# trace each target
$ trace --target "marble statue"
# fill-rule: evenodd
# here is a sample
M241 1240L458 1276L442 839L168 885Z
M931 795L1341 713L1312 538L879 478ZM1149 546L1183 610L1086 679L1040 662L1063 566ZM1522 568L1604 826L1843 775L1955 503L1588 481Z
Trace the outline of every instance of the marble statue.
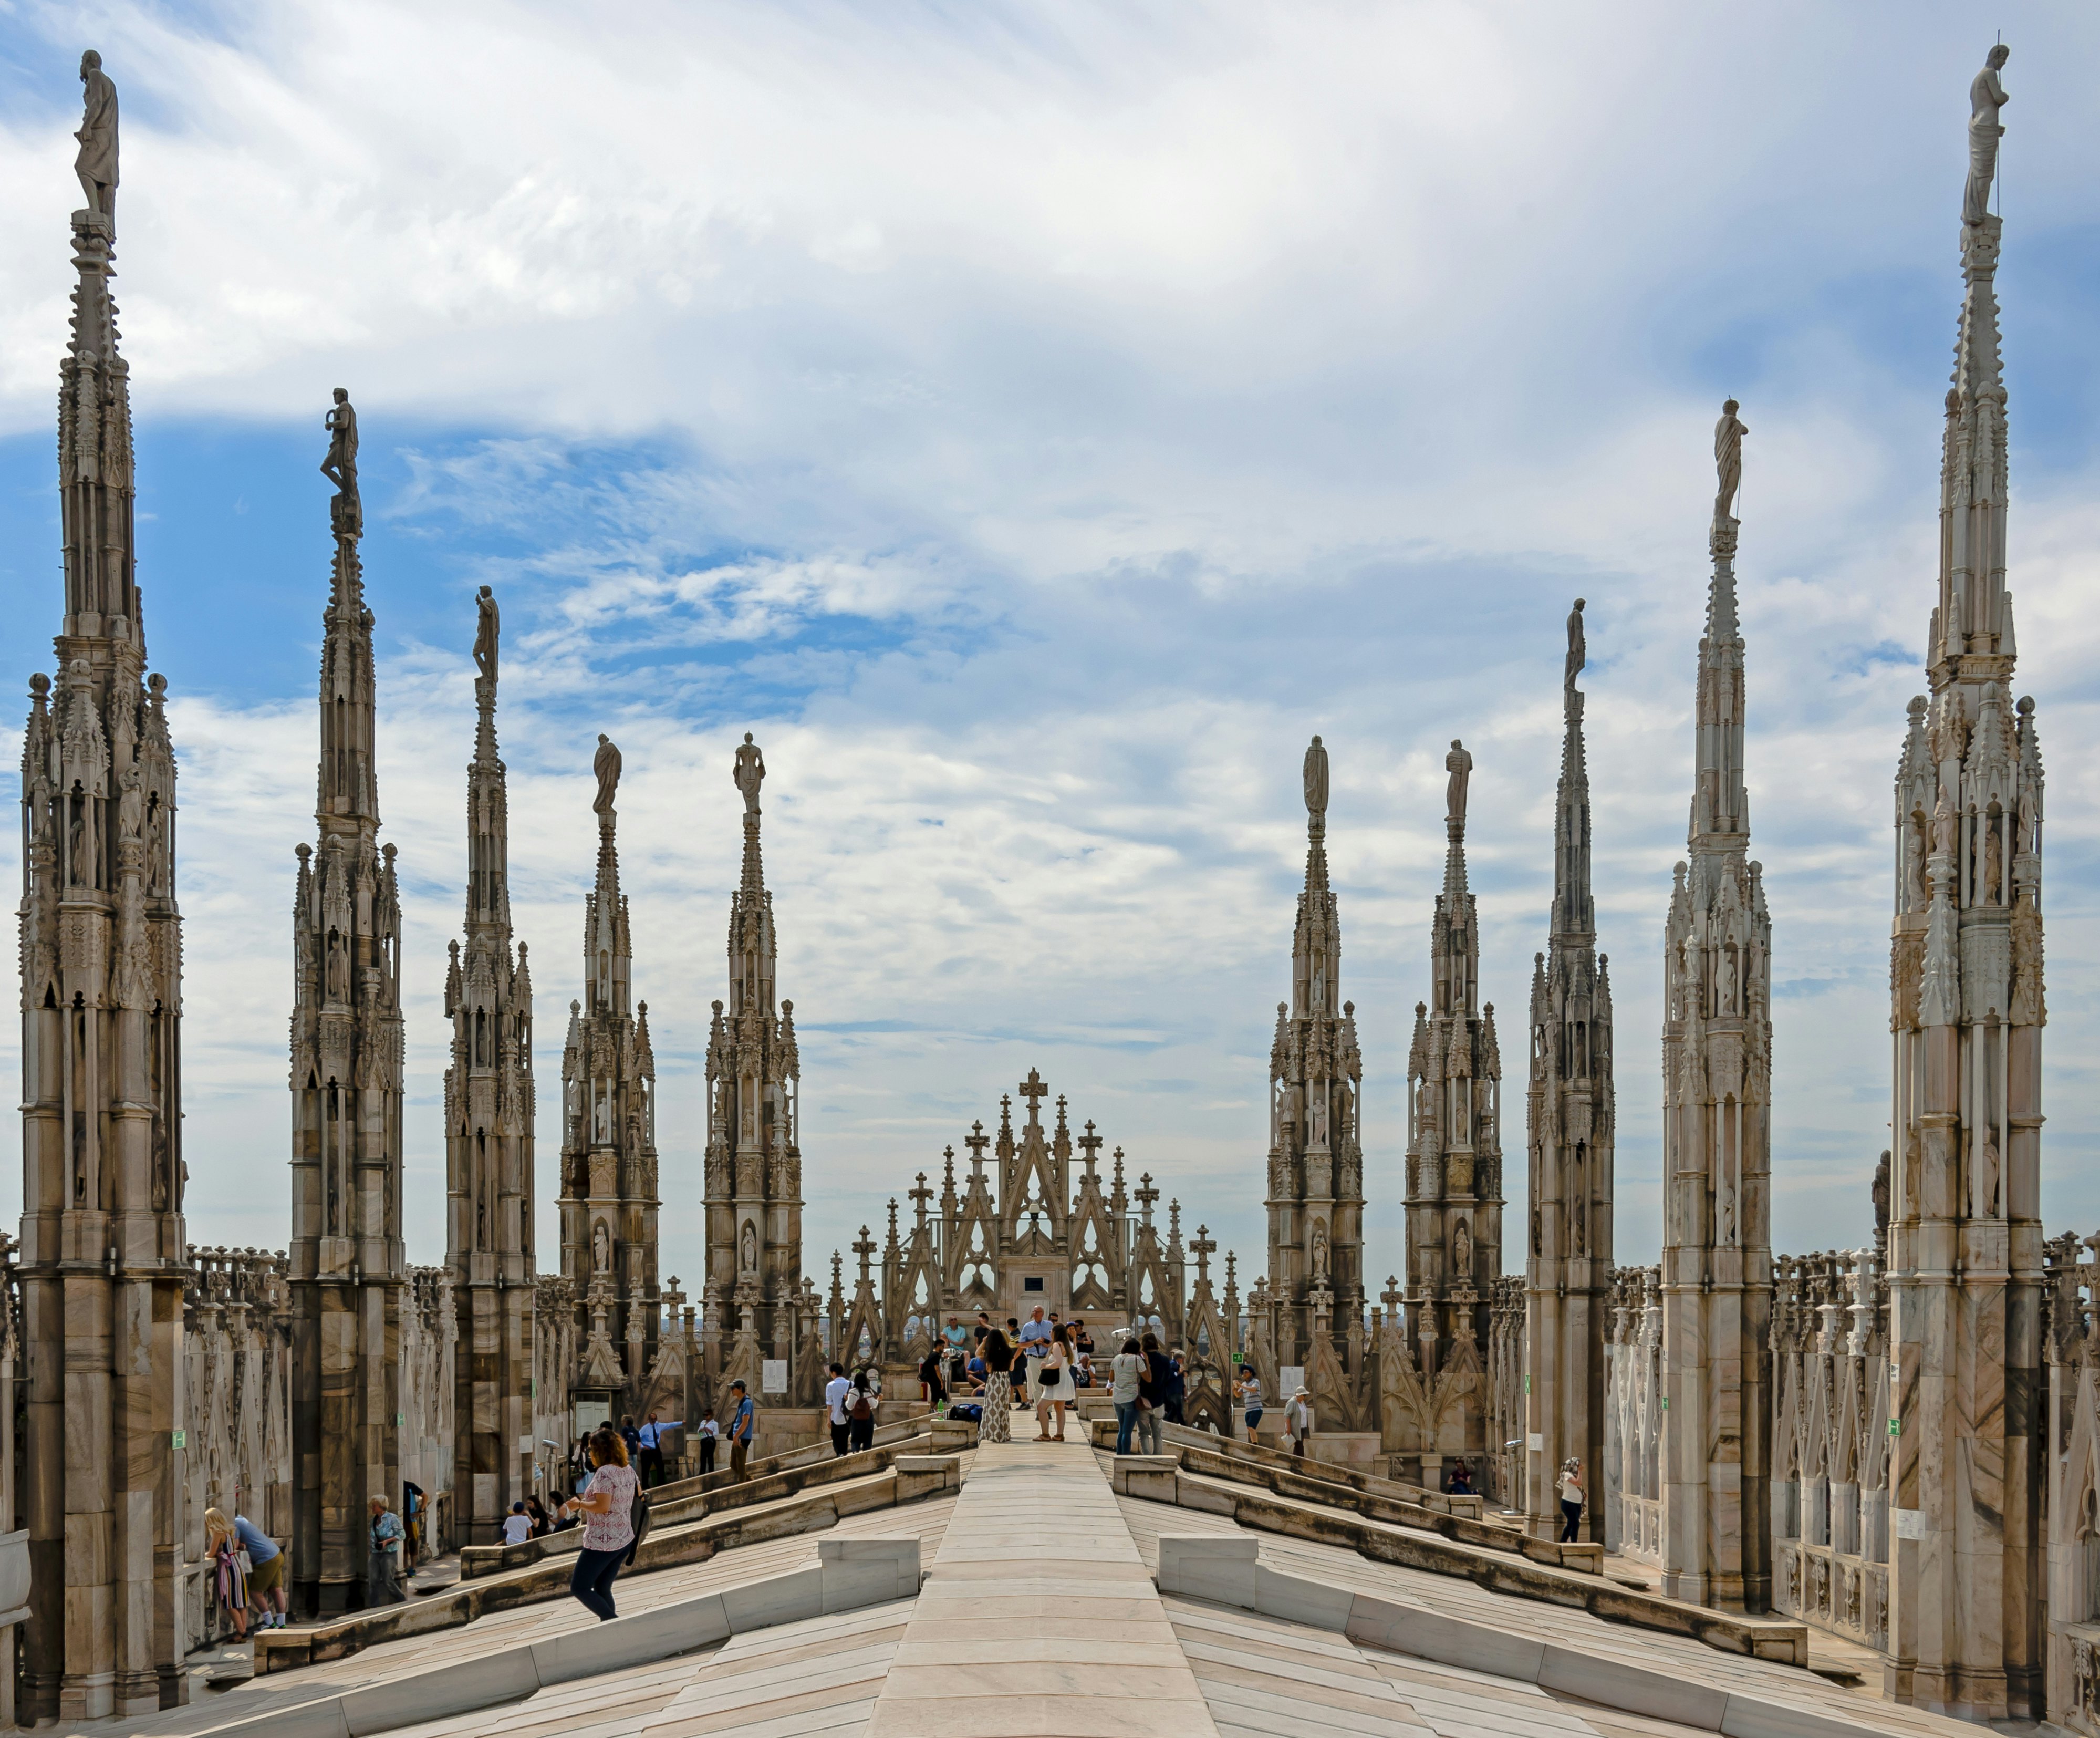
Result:
M1312 1234L1311 1251L1312 1280L1316 1285L1327 1280L1330 1272L1330 1248L1329 1235L1324 1222L1316 1222Z
M757 815L761 812L760 799L761 787L766 775L761 752L755 744L752 733L746 732L743 744L736 751L732 781L744 797L746 815Z
M1966 225L1980 225L1987 214L1990 191L1996 173L1999 140L2005 129L1998 124L1998 113L2009 99L1998 75L2009 58L2010 47L2001 42L1991 48L1984 66L1972 82L1970 94L1972 112L1969 126L1970 169L1964 194L1963 219Z
M1741 441L1748 429L1737 418L1740 403L1733 398L1725 400L1721 416L1714 427L1714 452L1718 484L1714 508L1715 524L1723 524L1732 517L1733 505L1741 480Z
M608 1271L610 1261L610 1238L606 1222L602 1218L596 1222L593 1234L593 1266L598 1271Z
M333 405L324 415L324 427L329 434L329 446L320 468L342 496L355 500L358 493L357 471L358 436L356 416L346 388L338 387L333 390Z
M75 165L89 210L106 218L113 233L114 201L118 179L118 100L113 83L102 70L99 52L90 49L82 55L78 76L85 88L83 123L74 136L81 142Z
M1304 797L1309 815L1324 820L1330 796L1330 772L1328 755L1318 735L1313 736L1307 750L1303 765Z
M473 655L479 674L492 688L497 678L500 629L500 611L490 586L481 586L477 602L478 620Z
M1576 679L1586 664L1586 645L1582 612L1586 606L1586 599L1577 598L1567 621L1568 646L1564 670L1564 690L1573 692Z
M751 1223L748 1220L743 1227L739 1245L740 1262L740 1272L756 1272L758 1266L756 1235Z
M593 812L602 816L613 813L617 786L621 775L622 761L620 751L604 732L598 735L598 746L593 758L593 769L598 782L598 790L593 803Z
M1450 751L1446 756L1447 779L1447 828L1462 831L1466 822L1469 780L1474 758L1463 749L1461 739L1452 739Z

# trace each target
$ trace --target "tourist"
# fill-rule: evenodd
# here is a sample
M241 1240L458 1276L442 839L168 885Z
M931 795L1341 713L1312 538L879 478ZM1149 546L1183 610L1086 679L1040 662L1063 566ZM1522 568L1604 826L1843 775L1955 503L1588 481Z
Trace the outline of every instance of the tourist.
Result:
M711 1475L716 1469L717 1448L721 1429L711 1404L704 1408L704 1417L699 1427L699 1473L704 1477Z
M1313 1417L1308 1390L1301 1386L1295 1392L1285 1409L1286 1431L1290 1439L1293 1455L1300 1457L1304 1456L1306 1442L1312 1431Z
M849 1429L849 1452L858 1453L872 1448L876 1419L876 1398L871 1388L868 1371L864 1369L854 1375L845 1404Z
M552 1532L552 1521L540 1498L536 1494L526 1497L526 1510L532 1520L532 1537L543 1537L547 1536Z
M1242 1366L1242 1378L1236 1387L1235 1397L1243 1406L1247 1441L1251 1444L1258 1442L1258 1429L1264 1411L1262 1385L1257 1372L1251 1366Z
M1075 1387L1083 1389L1094 1386L1096 1381L1090 1351L1075 1351L1073 1369L1073 1378Z
M849 1431L845 1403L852 1386L840 1363L834 1360L829 1366L830 1375L824 1391L824 1400L827 1409L831 1439L836 1457L842 1457L849 1452Z
M981 1396L984 1393L990 1370L983 1358L981 1342L973 1351L965 1366L966 1375L973 1393Z
M506 1546L524 1543L532 1535L532 1524L523 1501L514 1502L510 1511L502 1524L502 1541Z
M213 1568L206 1589L212 1603L218 1606L233 1625L236 1640L246 1641L249 1595L241 1540L219 1510L214 1508L206 1510L207 1554Z
M683 1420L660 1423L658 1413L651 1411L638 1433L641 1477L645 1486L652 1487L664 1483L665 1464L662 1448L663 1433L683 1427Z
M1167 1423L1182 1426L1185 1423L1184 1410L1186 1395L1185 1371L1183 1352L1178 1348L1171 1355L1165 1404L1165 1417Z
M730 1470L735 1480L746 1483L750 1478L747 1463L755 1431L755 1405L742 1378L731 1382L729 1433L730 1442Z
M1052 1327L1045 1320L1043 1305L1034 1306L1029 1321L1018 1329L1020 1346L1026 1359L1026 1393L1031 1406L1038 1400L1041 1365L1051 1342Z
M1454 1462L1449 1475L1446 1488L1447 1495L1475 1495L1471 1484L1469 1469L1466 1462L1462 1458Z
M1072 1336L1071 1342L1075 1354L1081 1355L1090 1361L1096 1348L1083 1318L1074 1316L1068 1325Z
M1115 1452L1118 1456L1130 1453L1132 1438L1139 1413L1141 1380L1144 1362L1138 1343L1134 1340L1126 1340L1120 1352L1112 1360L1110 1395L1118 1418L1118 1435Z
M1147 1331L1140 1341L1144 1369L1140 1375L1138 1408L1138 1433L1141 1452L1156 1455L1163 1453L1161 1444L1161 1424L1169 1386L1170 1369L1168 1360L1160 1349L1158 1335Z
M1061 1325L1052 1326L1051 1341L1038 1377L1038 1398L1036 1410L1039 1428L1037 1440L1065 1441L1065 1407L1076 1398L1076 1388L1071 1378L1070 1351L1067 1331ZM1054 1436L1048 1427L1053 1411L1056 1426Z
M593 1468L586 1488L564 1504L564 1512L573 1510L584 1516L584 1536L571 1581L570 1592L602 1622L617 1616L611 1588L635 1539L632 1513L640 1487L621 1434L602 1426L589 1439L589 1451Z
M1571 1457L1563 1464L1557 1486L1564 1524L1559 1542L1577 1542L1579 1535L1579 1524L1584 1505L1584 1493L1580 1481L1581 1466L1580 1459Z
M406 1535L406 1560L412 1565L421 1560L424 1552L423 1525L426 1505L425 1494L420 1487L412 1482L404 1480L404 1500L401 1512Z
M946 1345L953 1351L960 1353L964 1351L969 1342L969 1333L960 1325L958 1316L950 1315L942 1333L942 1338Z
M641 1438L632 1416L625 1415L621 1421L620 1433L628 1449L629 1466L638 1468L640 1462Z
M1010 1415L1012 1406L1010 1373L1014 1355L1013 1348L996 1329L988 1329L978 1347L986 1373L977 1441L980 1445L988 1442L1009 1443L1012 1439Z
M406 1596L402 1584L402 1552L406 1534L398 1515L392 1511L388 1496L377 1493L368 1499L370 1544L368 1574L368 1603L374 1605L403 1602Z
M973 1343L979 1346L993 1327L987 1310L981 1308L976 1313L976 1318L973 1330Z
M231 1523L249 1561L246 1577L248 1601L257 1611L258 1628L284 1628L286 1622L287 1594L285 1554L270 1537L245 1516L236 1512Z
M923 1400L931 1408L938 1407L946 1397L942 1369L945 1347L938 1345L929 1348L919 1369Z

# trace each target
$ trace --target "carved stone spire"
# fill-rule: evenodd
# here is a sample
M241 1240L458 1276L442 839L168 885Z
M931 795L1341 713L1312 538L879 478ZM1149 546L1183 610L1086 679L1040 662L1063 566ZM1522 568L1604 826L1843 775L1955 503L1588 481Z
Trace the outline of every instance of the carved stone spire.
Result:
M659 1340L658 1222L660 1204L655 1129L655 1089L645 1004L631 1002L633 964L628 902L620 884L614 798L622 765L619 751L602 734L593 762L598 791L594 803L600 839L593 889L586 900L584 944L585 997L574 1004L563 1061L564 1106L561 1199L562 1270L582 1301L596 1288L605 1300L610 1344L629 1342L629 1312L640 1312L642 1358L653 1361ZM578 1385L602 1398L624 1401L630 1410L641 1404L642 1372L630 1367L618 1386L605 1380L609 1364L587 1358ZM579 1332L590 1329L580 1314Z
M23 1500L34 1572L22 1647L23 1714L38 1720L138 1714L188 1700L179 1567L186 1549L184 1451L172 1446L180 1418L183 1298L189 1259L183 1214L180 921L174 899L175 769L160 675L148 679L135 551L135 489L127 376L111 290L117 150L117 94L92 51L82 62L86 100L79 166L90 204L71 219L76 285L57 406L64 609L55 644L57 683L34 675L22 764L24 848L21 932L23 1068L22 1360L37 1376L25 1406Z
M2040 1330L2044 1258L2039 1201L2041 1112L2043 776L2032 700L2011 701L2016 652L2012 597L2006 583L2007 422L1995 285L2003 223L1989 211L2007 50L1996 46L1971 85L1970 164L1959 237L1964 286L1943 435L1939 571L1926 653L1930 696L1912 700L1897 772L1891 975L1893 1183L1888 1265L1899 1421L1890 1451L1890 1601L1885 1687L1892 1696L1979 1721L2041 1718L2045 1675L2027 1604L2044 1581ZM1969 1468L1958 1493L1934 1469Z
M1733 565L1740 522L1726 514L1740 480L1741 427L1729 400L1716 431L1720 486L1709 540L1712 564L1705 632L1700 643L1688 862L1679 864L1665 931L1663 1311L1663 1586L1670 1596L1732 1610L1764 1611L1771 1599L1769 1513L1771 1410L1765 1337L1773 1295L1770 1242L1770 923L1758 863L1747 860L1749 826L1744 765L1744 646L1737 617Z
M522 944L514 952L507 882L507 785L496 730L500 627L498 608L490 587L483 586L478 605L475 747L467 772L468 876L464 946L453 943L445 1007L452 1028L451 1061L445 1077L448 1263L453 1276L458 1341L455 1366L455 1506L465 1541L494 1543L512 1503L532 1493L534 1112L531 984Z
M1534 1534L1554 1537L1561 1518L1555 1484L1560 1465L1574 1457L1593 1478L1602 1478L1604 1437L1604 1348L1611 1286L1615 1120L1611 995L1605 962L1597 953L1591 878L1591 808L1582 724L1586 695L1573 685L1572 670L1564 686L1564 735L1555 820L1555 885L1546 951L1536 958L1530 1003L1529 1253L1526 1280L1527 1457L1524 1505ZM1591 1539L1604 1537L1595 1505L1582 1517Z
M364 1506L372 1491L396 1489L399 1474L399 1313L407 1271L401 1227L404 1034L399 993L400 918L393 845L380 847L374 758L373 617L363 595L353 439L330 506L334 550L320 670L315 847L300 847L294 919L295 1002L292 1019L293 1214L289 1278L293 1319L292 1420L295 1479L291 1571L293 1597L302 1610L333 1613L364 1603L368 1551ZM342 389L329 417L332 459L340 458L355 416Z
M1330 886L1325 838L1330 781L1328 750L1316 735L1304 757L1304 794L1308 812L1307 865L1293 930L1291 1000L1280 1007L1271 1061L1268 1206L1270 1285L1266 1330L1277 1365L1322 1368L1314 1342L1324 1332L1328 1342L1324 1365L1333 1368L1341 1338L1333 1315L1360 1316L1362 1304L1362 1158L1358 1120L1361 1073L1352 1004L1341 999L1339 901Z
M1447 844L1443 882L1431 921L1431 1000L1419 1006L1408 1067L1405 1337L1421 1348L1431 1377L1432 1428L1424 1439L1393 1444L1420 1455L1418 1475L1433 1484L1440 1475L1441 1457L1455 1452L1477 1466L1487 1451L1485 1383L1436 1382L1433 1373L1447 1364L1478 1373L1478 1350L1487 1344L1489 1303L1500 1269L1502 1197L1499 1121L1501 1072L1493 1007L1480 1001L1478 914L1469 883L1464 843L1472 756L1456 738L1445 758Z
M732 896L727 941L728 1000L711 1036L705 1190L710 1276L735 1302L742 1325L752 1329L765 1359L790 1360L790 1392L805 1404L821 1391L821 1369L800 1367L794 1302L801 1291L801 1214L798 1056L794 1041L792 1002L776 1003L776 952L771 896L765 884L761 841L761 788L766 776L763 754L748 732L732 758L732 780L743 798L742 866L738 888Z

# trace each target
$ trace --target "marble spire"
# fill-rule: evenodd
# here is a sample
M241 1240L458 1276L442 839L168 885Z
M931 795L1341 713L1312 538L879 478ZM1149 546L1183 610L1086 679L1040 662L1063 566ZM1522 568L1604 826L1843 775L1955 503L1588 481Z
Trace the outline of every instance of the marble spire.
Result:
M1959 234L1964 286L1943 427L1938 587L1926 632L1928 696L1912 699L1895 782L1891 968L1895 1182L1888 1256L1898 1422L1890 1479L1890 1603L1884 1687L1891 1696L1980 1721L2041 1717L2044 1666L2030 1617L2044 1576L2040 1321L2044 1260L2039 1196L2043 982L2041 890L2042 771L2033 701L2011 698L2016 652L2012 596L2006 586L2007 427L1995 281L2003 223L1987 209L1996 162L2002 44L1971 85L1970 168Z
M534 1245L534 1088L532 1064L532 988L524 944L514 947L507 879L507 786L496 732L501 617L491 587L483 586L478 605L475 745L467 772L468 880L463 943L452 943L444 998L452 1037L444 1088L448 1165L448 1261L453 1277L457 1334L453 1493L458 1534L465 1543L495 1543L512 1503L532 1494Z
M752 1329L763 1359L788 1361L790 1394L813 1397L822 1389L821 1369L798 1368L798 1314L801 1294L801 1158L799 1144L799 1064L792 1002L777 1000L777 951L771 895L765 887L761 843L761 786L766 775L763 754L748 732L732 758L732 779L742 797L743 853L739 886L732 896L727 940L727 1001L714 1002L706 1064L709 1090L704 1171L708 1285L727 1308L725 1320L735 1330Z
M1729 400L1715 428L1719 484L1709 538L1711 564L1705 631L1700 643L1688 860L1677 865L1665 930L1665 1002L1663 1036L1665 1226L1662 1258L1662 1581L1668 1596L1731 1610L1764 1611L1771 1603L1771 1406L1766 1341L1773 1292L1770 1234L1770 922L1758 863L1749 860L1749 817L1745 772L1745 646L1738 621L1734 565L1740 523L1730 513L1740 473L1741 425Z
M620 883L615 798L622 763L618 749L602 734L593 761L599 844L593 888L586 899L584 931L585 996L571 1002L562 1063L564 1102L560 1201L562 1272L573 1285L582 1360L576 1390L594 1399L638 1402L659 1341L658 1223L660 1208L654 1066L646 1003L632 1001L633 955L628 902Z
M1341 1000L1339 902L1330 886L1325 838L1330 788L1329 751L1315 735L1303 758L1302 781L1308 820L1304 887L1298 898L1292 948L1290 1000L1278 1005L1270 1065L1268 1180L1268 1280L1260 1338L1275 1367L1264 1373L1273 1386L1281 1368L1303 1367L1318 1413L1329 1428L1353 1428L1339 1396L1324 1391L1335 1383L1342 1318L1362 1311L1362 1157L1357 1121L1361 1072L1352 1003Z
M55 644L56 679L34 674L23 755L21 1329L29 1382L22 1448L32 1578L21 1662L24 1715L41 1721L148 1713L188 1700L179 1565L187 1546L185 1452L174 1445L183 1413L183 1297L188 1260L183 1208L180 921L175 900L175 771L161 675L148 675L134 530L135 484L127 375L112 294L117 110L114 87L92 52L82 63L86 97L80 165L90 204L71 217L75 285L57 409L64 610Z
M1612 1003L1607 959L1598 953L1591 880L1591 808L1583 730L1584 694L1573 683L1578 664L1573 649L1564 688L1564 745L1555 805L1554 891L1546 951L1535 957L1530 1011L1532 1036L1529 1086L1529 1253L1526 1276L1527 1467L1524 1504L1534 1535L1556 1537L1560 1516L1556 1485L1559 1467L1571 1457L1582 1462L1586 1490L1602 1493L1605 1430L1605 1339L1611 1292L1615 1123ZM1582 1537L1604 1539L1604 1506L1595 1500L1585 1506ZM1571 643L1579 643L1581 599L1571 619Z
M374 753L373 617L363 591L355 412L338 388L324 471L338 486L330 504L334 549L320 666L315 846L299 846L293 913L295 1000L291 1024L293 1134L289 1290L293 1317L293 1504L290 1595L299 1610L329 1614L362 1606L367 1585L366 1501L373 1492L399 1488L399 1311L407 1274L402 1226L404 1025L399 997L400 918L393 845L380 846Z
M1491 1298L1500 1272L1502 1207L1500 1112L1501 1068L1493 1006L1480 998L1477 902L1470 890L1465 846L1471 754L1454 738L1446 758L1446 852L1442 888L1436 900L1431 929L1432 999L1418 1004L1408 1062L1405 1321L1427 1391L1446 1395L1423 1451L1422 1478L1436 1481L1444 1461L1462 1455L1476 1466L1488 1450L1485 1385L1477 1379L1487 1345ZM1438 1382L1439 1372L1460 1378Z

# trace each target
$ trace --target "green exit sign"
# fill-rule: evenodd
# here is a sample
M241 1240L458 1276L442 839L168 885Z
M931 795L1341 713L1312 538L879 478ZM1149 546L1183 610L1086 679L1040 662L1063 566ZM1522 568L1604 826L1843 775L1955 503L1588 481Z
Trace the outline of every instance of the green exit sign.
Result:
M1900 1436L1900 1417L1892 1416L1888 1422L1888 1433L1890 1437Z
M171 1433L171 1445L175 1449L187 1448L187 1431L183 1429L175 1429Z
M1666 1395L1661 1398L1661 1409L1668 1410L1670 1407L1670 1400Z

